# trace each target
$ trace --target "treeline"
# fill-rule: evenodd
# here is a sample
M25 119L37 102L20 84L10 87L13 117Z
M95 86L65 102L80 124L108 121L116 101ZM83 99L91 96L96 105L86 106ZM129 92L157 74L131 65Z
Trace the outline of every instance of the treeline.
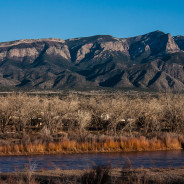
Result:
M148 145L143 148L140 146L134 146L136 150L151 150L151 147L156 147L153 149L171 149L167 145L169 141L172 145L174 139L177 146L172 147L181 148L183 143L184 123L184 95L161 94L141 96L137 95L125 95L122 93L116 93L109 95L91 95L93 96L72 94L61 97L57 96L53 97L39 96L30 96L21 92L20 94L10 94L6 96L0 96L0 143L2 152L9 152L14 153L17 148L18 152L26 152L27 148L22 148L21 145L26 145L30 147L34 147L34 145L40 144L40 150L47 151L53 146L53 151L65 149L56 147L66 141L72 142L68 145L76 145L71 149L81 151L98 150L97 147L89 144L103 145L107 145L105 140L111 140L112 145L118 145L116 150L126 150L125 145L122 140L131 139L130 144L133 139L136 140L134 145ZM12 147L7 148L7 141L12 140ZM132 150L132 147L127 145L127 150ZM108 150L105 148L100 148L99 151ZM109 151L113 151L112 150L109 145ZM80 143L84 144L82 147ZM15 148L16 143L17 147Z

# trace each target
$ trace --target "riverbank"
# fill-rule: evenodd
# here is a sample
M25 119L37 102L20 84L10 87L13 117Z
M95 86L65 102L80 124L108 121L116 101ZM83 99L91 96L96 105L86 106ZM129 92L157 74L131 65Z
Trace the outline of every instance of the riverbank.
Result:
M108 152L150 151L161 150L175 150L184 148L184 113L184 94L162 94L156 93L152 94L132 93L110 93L106 94L93 92L94 95L73 93L67 95L59 94L52 96L31 95L28 93L14 93L0 96L0 155L24 155L47 154L95 153Z
M106 167L102 168L97 168L85 170L61 170L43 171L35 172L29 171L25 172L5 173L0 173L0 180L1 184L10 183L14 180L14 184L21 182L24 183L28 182L32 184L46 184L50 183L54 184L71 183L75 184L80 183L84 184L91 183L96 181L100 183L106 183L111 184L109 183L134 184L138 183L143 184L153 183L162 184L177 184L184 183L184 168L151 168L147 169L143 168L135 169L130 168L124 169L119 168L115 169L111 169ZM101 173L101 178L96 176Z
M161 138L157 138L155 137L151 139L147 139L147 138L142 136L138 138L124 137L114 137L102 136L97 139L93 138L87 140L89 141L83 141L79 142L72 140L65 139L59 142L38 143L18 144L13 143L5 144L0 146L0 156L15 155L28 155L51 154L62 154L85 153L97 153L120 152L144 151L177 150L183 149L183 138L181 141L180 137L174 136L172 138L166 134L166 135Z

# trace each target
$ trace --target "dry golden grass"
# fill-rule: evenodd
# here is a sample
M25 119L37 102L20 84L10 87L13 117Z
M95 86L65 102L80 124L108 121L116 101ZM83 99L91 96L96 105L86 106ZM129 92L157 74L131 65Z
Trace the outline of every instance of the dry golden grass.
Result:
M30 96L26 94L10 94L6 96L0 96L0 132L1 140L5 138L11 130L9 125L10 119L14 124L14 132L19 134L19 143L0 143L0 154L53 153L93 152L129 151L158 150L181 149L183 144L184 122L184 95L164 94L159 94L142 96L136 95L124 95L122 92L109 95L95 95L89 96L73 94L63 97L56 96L52 97L42 96ZM43 125L43 129L35 131L30 128L32 119L40 118Z
M105 137L104 139L98 140L94 140L90 142L86 141L84 142L80 142L68 140L63 141L59 142L51 142L43 144L32 144L32 143L25 145L21 144L9 145L1 145L0 148L0 155L15 154L46 154L51 153L49 154L62 153L70 153L91 152L111 152L132 151L144 151L161 150L165 150L182 149L181 143L179 139L177 137L171 140L168 136L161 139L163 140L155 138L149 139L144 138L146 137L134 138L118 138L118 139L110 137Z

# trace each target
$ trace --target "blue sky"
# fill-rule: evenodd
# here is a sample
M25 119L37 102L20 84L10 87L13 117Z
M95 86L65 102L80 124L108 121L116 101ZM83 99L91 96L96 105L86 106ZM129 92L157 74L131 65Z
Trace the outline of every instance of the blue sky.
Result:
M0 0L0 42L20 39L41 38L60 38L64 39L78 37L88 36L102 34L111 35L122 38L134 36L147 33L156 30L160 30L173 35L184 35L184 0Z

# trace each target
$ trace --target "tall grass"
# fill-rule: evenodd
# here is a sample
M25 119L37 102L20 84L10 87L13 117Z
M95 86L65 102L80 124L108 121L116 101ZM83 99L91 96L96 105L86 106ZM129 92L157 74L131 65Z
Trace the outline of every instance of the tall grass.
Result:
M161 94L141 96L137 95L128 96L121 93L117 93L109 95L97 95L89 96L73 94L64 97L58 96L51 97L39 96L32 96L23 93L19 94L10 94L6 96L0 96L0 154L14 154L37 153L48 153L91 152L132 151L156 150L181 149L183 144L184 124L184 95L174 94L165 95ZM32 125L32 120L41 122L41 126Z
M64 140L60 142L52 142L41 144L36 144L32 143L24 145L23 144L1 145L0 148L0 155L15 154L33 154L64 153L70 153L91 152L111 152L132 151L141 151L162 150L182 149L181 142L177 137L171 139L171 138L167 136L162 139L153 138L151 139L146 139L145 137L135 138L110 138L106 137L102 139L99 140L95 139L89 142L90 141L79 142L72 140Z

